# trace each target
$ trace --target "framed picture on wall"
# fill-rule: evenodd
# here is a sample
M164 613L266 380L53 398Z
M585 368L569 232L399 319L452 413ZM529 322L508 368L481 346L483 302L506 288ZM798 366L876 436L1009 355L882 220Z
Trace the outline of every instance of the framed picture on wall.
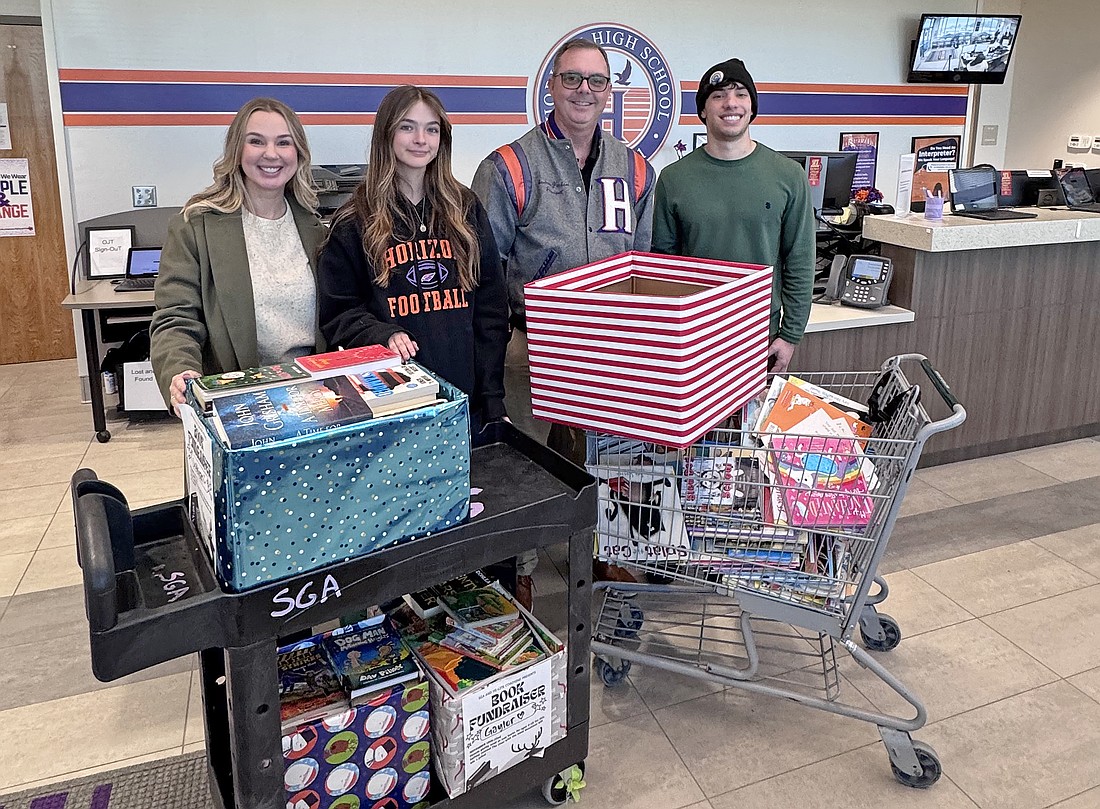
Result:
M85 229L87 249L87 278L94 279L119 278L124 277L129 249L133 246L135 228L131 226L113 226L109 227L89 227Z
M879 132L867 132L863 133L840 133L839 151L857 151L857 161L855 175L852 187L853 191L863 188L874 188L876 176L879 138Z
M961 135L912 137L911 150L916 156L911 195L911 206L914 211L924 211L925 192L948 198L948 170L959 168L959 160L961 141Z

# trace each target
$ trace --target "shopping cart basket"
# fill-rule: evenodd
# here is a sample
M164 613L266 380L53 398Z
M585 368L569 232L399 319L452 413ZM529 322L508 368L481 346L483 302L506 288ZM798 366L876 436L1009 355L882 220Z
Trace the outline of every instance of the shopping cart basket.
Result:
M909 787L931 787L943 770L934 750L909 735L924 725L927 712L918 698L851 637L857 625L868 648L888 651L901 639L897 623L874 608L886 598L886 584L875 576L911 477L929 437L962 424L967 413L926 357L910 353L888 359L879 371L801 374L799 378L859 405L874 430L865 436L757 432L748 416L717 427L688 449L675 449L604 434L588 435L588 468L598 479L597 554L641 570L650 583L601 582L602 603L592 645L598 672L607 686L621 681L634 662L789 700L876 724L886 746L895 778ZM839 702L838 645L883 681L916 711L912 719L877 713ZM901 366L916 362L951 412L944 419L932 420L920 400L921 388L909 382Z

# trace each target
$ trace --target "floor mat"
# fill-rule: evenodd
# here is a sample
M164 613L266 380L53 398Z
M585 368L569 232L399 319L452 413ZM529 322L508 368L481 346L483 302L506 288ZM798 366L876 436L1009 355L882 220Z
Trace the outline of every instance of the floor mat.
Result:
M0 809L153 809L212 809L204 751L141 764L23 791L0 795Z

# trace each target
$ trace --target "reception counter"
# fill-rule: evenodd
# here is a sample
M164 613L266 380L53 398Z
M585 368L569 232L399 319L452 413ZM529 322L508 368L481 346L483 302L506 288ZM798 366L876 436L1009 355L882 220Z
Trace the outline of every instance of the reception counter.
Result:
M866 218L863 236L882 243L882 253L895 262L890 301L913 312L913 321L870 328L807 334L795 355L793 369L806 371L872 368L892 353L920 352L931 358L968 410L968 421L961 427L931 440L921 464L942 463L1100 434L1100 215L1040 208L1036 219L992 222L948 216L933 224L917 214L903 220L893 216Z

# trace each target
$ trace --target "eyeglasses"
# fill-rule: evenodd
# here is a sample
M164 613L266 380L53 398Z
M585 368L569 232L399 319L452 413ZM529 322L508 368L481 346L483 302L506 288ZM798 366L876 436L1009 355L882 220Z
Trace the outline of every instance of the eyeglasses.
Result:
M569 71L554 74L560 79L563 86L568 89L578 89L583 81L587 81L590 90L594 92L600 92L607 88L610 82L610 77L599 74L594 74L585 76L577 72Z

